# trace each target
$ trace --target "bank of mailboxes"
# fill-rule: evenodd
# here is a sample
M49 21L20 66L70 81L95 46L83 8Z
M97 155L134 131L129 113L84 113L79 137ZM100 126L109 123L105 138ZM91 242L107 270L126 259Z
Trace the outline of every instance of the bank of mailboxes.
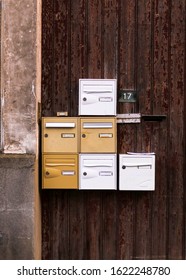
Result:
M112 161L113 161L112 165L113 171L116 167L116 155L113 157L112 153L117 153L116 128L116 118L112 117L104 118L100 117L96 118L80 118L66 117L62 118L54 117L42 118L42 164L43 168L42 185L45 189L50 188L78 189L76 188L84 189L86 188L81 188L81 184L82 180L79 180L79 154L89 158L90 156L85 154L92 154L94 159L94 153L102 153L96 156L101 159L105 152L105 160L109 162L107 156L111 154ZM107 177L109 173L105 172L100 174L99 183L94 185L94 189L100 189L108 181ZM95 169L100 168L104 171L107 166L100 165L99 167L96 165L101 163L99 159L98 162L95 166ZM115 172L114 170L112 173L111 179L116 178ZM112 185L112 189L117 188L115 183ZM103 187L106 188L111 189L111 185ZM96 159L92 161L95 163ZM90 168L94 169L92 165ZM104 160L102 162L103 165Z
M116 80L92 79L79 79L79 117L47 117L42 119L42 188L47 189L69 189L92 190L117 190L117 139L116 106ZM119 154L119 190L155 190L155 155L131 155Z
M92 115L90 116L97 115L116 115L116 106L117 80L115 79L80 79L79 82L79 115Z
M119 157L119 190L123 190L144 191L151 191L155 190L155 155L150 155L146 154L142 155L135 154L131 155L125 154L120 154Z

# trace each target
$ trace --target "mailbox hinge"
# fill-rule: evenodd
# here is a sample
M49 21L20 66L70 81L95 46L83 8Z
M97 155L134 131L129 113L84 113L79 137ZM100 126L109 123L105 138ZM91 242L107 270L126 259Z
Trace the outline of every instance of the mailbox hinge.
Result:
M132 114L134 113L130 114L119 114L116 116L117 120L117 124L130 123L140 123L141 121L141 114L139 113Z

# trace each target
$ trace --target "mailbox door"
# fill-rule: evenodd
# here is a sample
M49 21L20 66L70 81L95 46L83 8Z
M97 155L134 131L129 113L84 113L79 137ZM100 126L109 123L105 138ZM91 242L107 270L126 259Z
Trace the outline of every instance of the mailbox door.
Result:
M155 188L155 155L119 155L119 189L122 190L134 190L143 191L154 190Z
M116 128L116 119L114 118L82 118L81 121L81 147L80 149L81 153L116 153L117 151L117 144L116 137L117 139Z
M42 152L45 153L77 153L78 151L78 139L77 135L78 123L78 119L76 118L67 118L63 117L65 118L43 118L42 121Z
M42 170L42 188L45 189L77 189L78 187L78 156L76 155L53 155L49 154L51 155L43 155L42 161L43 165Z
M116 83L116 79L80 79L79 82L79 115L116 115L116 89L117 87Z
M80 182L79 185L81 190L116 190L117 187L116 182L116 155L94 155L88 154L82 155L81 153L80 158L80 163L79 178Z

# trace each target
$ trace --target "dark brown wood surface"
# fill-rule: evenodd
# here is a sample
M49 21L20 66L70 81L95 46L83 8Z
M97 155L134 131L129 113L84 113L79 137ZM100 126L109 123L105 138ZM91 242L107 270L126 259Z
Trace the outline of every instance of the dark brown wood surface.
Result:
M43 259L186 259L186 253L186 143L185 138L186 124L186 20L186 0L180 0L83 0L45 0L43 4L43 26L42 41L43 45L42 60L43 67L42 82L42 110L43 116L55 116L57 111L68 111L70 116L77 116L78 110L78 84L79 78L116 78L118 82L118 89L135 89L138 93L138 101L136 105L117 103L118 113L139 112L144 114L167 115L166 119L160 122L147 122L143 121L139 124L118 124L118 153L135 152L156 152L156 190L152 192L90 191L56 190L48 190L42 191Z

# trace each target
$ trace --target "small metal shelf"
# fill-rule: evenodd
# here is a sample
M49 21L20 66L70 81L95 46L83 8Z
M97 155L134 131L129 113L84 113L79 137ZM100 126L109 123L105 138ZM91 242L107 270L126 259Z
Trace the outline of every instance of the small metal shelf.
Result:
M166 119L167 116L165 115L141 115L142 120L152 122L160 122Z

